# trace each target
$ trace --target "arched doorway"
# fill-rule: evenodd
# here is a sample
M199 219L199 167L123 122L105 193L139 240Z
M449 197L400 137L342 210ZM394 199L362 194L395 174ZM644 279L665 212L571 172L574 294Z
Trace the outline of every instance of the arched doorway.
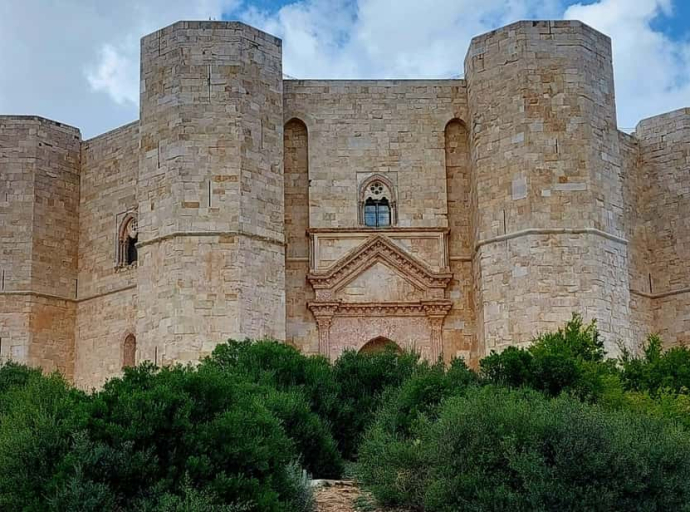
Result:
M358 352L364 354L369 354L378 353L391 348L397 353L401 353L402 349L396 343L389 339L384 337L376 337L366 343Z

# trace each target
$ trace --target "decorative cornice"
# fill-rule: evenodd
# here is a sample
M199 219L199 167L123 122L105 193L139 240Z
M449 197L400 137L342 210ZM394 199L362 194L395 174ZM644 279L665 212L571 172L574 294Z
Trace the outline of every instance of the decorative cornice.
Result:
M316 318L323 317L379 317L384 316L389 317L393 316L438 317L444 317L452 307L452 302L448 300L435 300L433 301L403 302L366 302L358 303L332 302L311 302L307 305Z
M99 298L131 289L136 289L137 285L134 284L96 294L82 298L71 298L45 293L28 290L6 291L0 291L0 296L4 295L21 296L33 296L76 303L79 303Z
M284 246L286 245L284 241L276 238L268 237L259 235L241 230L233 230L231 231L177 231L162 235L137 243L137 248L143 247L166 240L174 238L189 237L204 237L227 236L234 236L245 237L275 245Z
M344 227L322 228L309 228L307 231L308 234L323 234L358 233L383 233L387 234L404 233L441 233L446 234L450 232L449 228L443 227L399 227L395 226L387 227L377 227L358 226L354 227Z
M401 272L422 289L431 288L446 288L452 277L451 273L437 273L432 271L423 263L404 251L384 236L378 235L372 237L336 262L332 267L324 272L312 272L306 277L315 289L332 289L371 266L375 261L383 261Z
M16 290L12 291L0 291L0 296L29 296L45 298L75 303L79 301L76 299L47 293L34 291L30 290Z
M677 289L659 293L650 293L637 290L631 288L630 292L636 295L642 296L651 299L658 299L681 294L690 293L690 287L685 288Z
M537 235L541 234L556 235L585 234L589 234L602 237L624 245L628 244L628 240L595 228L529 228L478 241L475 245L475 251L478 251L482 246L508 240L530 235Z

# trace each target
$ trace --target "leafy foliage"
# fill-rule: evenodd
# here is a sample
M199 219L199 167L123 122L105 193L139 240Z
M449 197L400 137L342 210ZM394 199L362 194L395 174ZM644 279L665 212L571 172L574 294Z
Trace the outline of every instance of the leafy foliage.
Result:
M614 360L604 360L604 349L595 322L585 326L580 315L574 315L564 328L552 333L542 334L528 349L509 347L500 354L494 352L480 362L482 375L490 382L511 387L519 387L523 386L545 392L548 396L557 396L563 392L569 392L583 399L593 401L610 392L610 387L618 385L617 373Z
M624 350L621 359L622 370L621 375L624 386L628 389L636 391L647 391L654 395L666 390L676 393L687 393L690 388L690 349L685 346L679 346L673 347L666 351L662 351L662 341L657 335L649 336L641 357L634 356L630 351Z
M627 412L608 411L564 396L555 399L527 390L510 391L492 386L468 388L462 393L443 402L437 419L424 418L415 424L409 436L400 436L378 421L367 434L360 452L359 476L381 504L435 511L478 510L688 510L690 461L687 456L690 440L685 432L669 422Z
M0 366L0 510L63 511L309 512L315 508L308 473L318 478L338 478L343 472L344 460L357 460L354 471L381 504L416 510L689 510L690 376L690 350L680 346L663 352L661 340L651 336L639 357L626 350L618 361L607 360L595 323L585 325L577 314L561 331L540 335L529 348L510 348L482 359L479 375L456 359L448 366L421 361L417 355L390 350L364 354L345 352L334 364L319 356L305 356L286 344L270 341L228 341L197 366L160 368L145 363L106 383L102 390L87 394L73 388L60 377L12 363Z
M87 396L70 389L57 377L32 376L26 385L10 392L15 394L0 423L0 508L9 510L133 510L178 505L192 500L198 510L223 510L222 505L248 504L252 510L281 511L300 510L295 500L299 492L289 474L289 466L299 457L294 444L278 418L257 398L257 393L267 393L255 384L210 367L191 368L179 366L158 370L149 364L125 371L124 378L110 380L100 392ZM281 411L290 417L288 404Z

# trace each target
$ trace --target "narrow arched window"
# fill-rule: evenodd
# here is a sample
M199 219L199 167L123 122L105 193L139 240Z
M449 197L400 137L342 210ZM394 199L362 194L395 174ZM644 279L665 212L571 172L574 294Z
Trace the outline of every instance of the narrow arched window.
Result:
M136 245L138 237L136 234L133 236L127 236L127 249L126 264L129 265L137 261L137 250Z
M395 203L392 185L381 177L372 177L363 183L360 198L360 207L361 211L360 218L362 224L368 227L387 227L395 224Z
M118 236L118 243L117 266L124 267L130 266L137 262L138 258L137 244L138 240L138 231L137 220L134 214L129 213L123 220L120 226Z
M126 338L123 344L123 353L122 368L130 367L134 367L136 363L136 339L134 335L130 333Z

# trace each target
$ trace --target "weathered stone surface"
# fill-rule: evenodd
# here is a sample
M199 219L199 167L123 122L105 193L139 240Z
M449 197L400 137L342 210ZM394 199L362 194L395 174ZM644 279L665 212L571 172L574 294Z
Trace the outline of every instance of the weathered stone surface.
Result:
M619 339L633 345L655 330L670 344L690 341L690 194L686 171L690 168L690 108L643 120L631 136L617 130L610 39L577 21L518 22L473 39L466 59L464 80L282 80L281 41L244 24L227 22L179 22L143 38L140 120L84 142L76 129L37 117L0 116L0 356L63 371L81 387L99 386L133 359L163 364L198 360L226 338L271 337L335 359L343 350L384 345L387 339L432 359L462 357L473 363L491 350L528 342L536 333L560 326L574 311L597 321L612 353ZM367 210L381 226L367 227Z

